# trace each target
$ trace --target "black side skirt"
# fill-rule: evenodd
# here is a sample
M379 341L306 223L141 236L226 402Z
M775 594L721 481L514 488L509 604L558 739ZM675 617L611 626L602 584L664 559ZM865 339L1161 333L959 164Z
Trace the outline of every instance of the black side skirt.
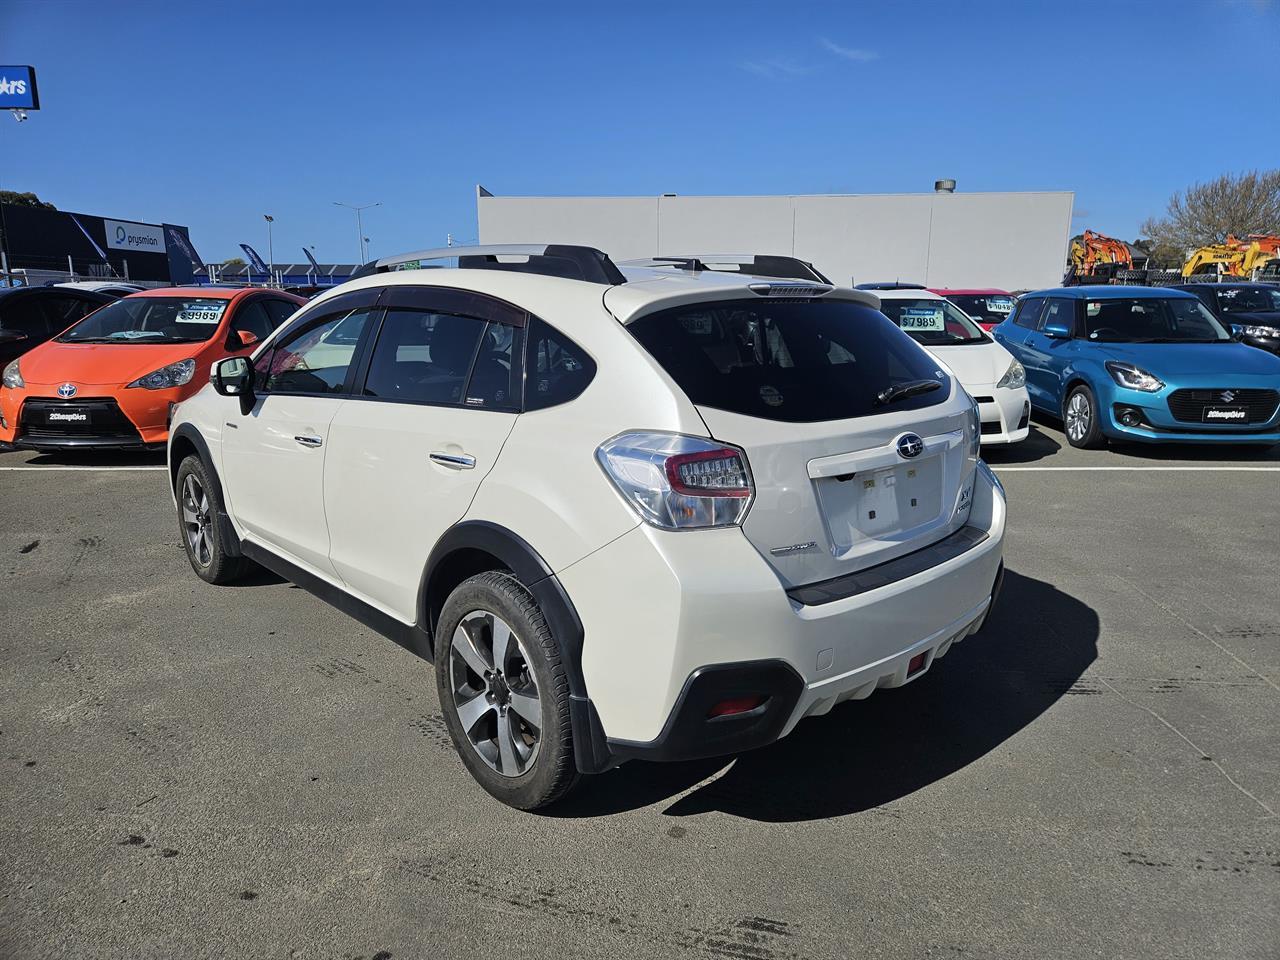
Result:
M299 586L416 655L431 663L431 647L429 635L417 625L407 625L341 590L307 571L251 542L241 541L242 554L255 562Z

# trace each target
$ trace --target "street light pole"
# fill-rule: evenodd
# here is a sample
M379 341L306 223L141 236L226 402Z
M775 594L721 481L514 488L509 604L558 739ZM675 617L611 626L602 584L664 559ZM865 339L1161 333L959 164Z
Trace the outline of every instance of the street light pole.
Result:
M267 224L268 234L269 260L269 276L268 283L274 282L274 265L272 235L272 225L274 220L273 216L264 214L264 218Z
M357 227L358 257L362 267L367 259L364 246L366 239L363 233L361 212L365 209L381 206L381 202L360 205L356 205L335 201L332 203L352 210L356 213Z

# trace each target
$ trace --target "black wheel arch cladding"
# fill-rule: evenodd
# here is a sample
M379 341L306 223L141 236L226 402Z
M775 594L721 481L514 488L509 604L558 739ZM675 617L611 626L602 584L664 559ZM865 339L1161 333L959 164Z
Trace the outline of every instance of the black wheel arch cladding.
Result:
M434 637L437 616L451 588L477 570L463 561L460 568L451 566L463 557L486 555L495 559L512 574L533 596L561 650L561 660L569 685L571 719L578 769L583 772L598 772L613 764L598 715L588 696L582 669L583 625L563 586L548 564L530 544L516 533L498 524L481 520L467 520L452 526L434 546L426 564L419 590L418 605L420 624ZM451 568L462 575L448 576Z

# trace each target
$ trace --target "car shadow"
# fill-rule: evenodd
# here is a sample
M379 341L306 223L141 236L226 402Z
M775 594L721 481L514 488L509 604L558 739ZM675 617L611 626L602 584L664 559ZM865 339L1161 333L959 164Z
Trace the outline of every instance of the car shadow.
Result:
M1052 456L1060 450L1062 445L1056 438L1038 428L1033 421L1025 439L1015 444L996 446L986 446L981 449L981 456L985 461L994 466L1037 462Z
M1008 570L1000 600L982 631L959 644L918 680L901 689L880 691L867 700L844 703L825 716L803 720L785 740L736 757L672 764L631 762L585 782L575 794L544 812L547 816L576 818L603 816L678 798L663 811L678 818L715 810L755 821L788 822L829 818L882 808L969 765L1024 729L1069 691L1096 657L1100 621L1093 608L1050 584Z
M87 450L37 454L26 461L27 466L74 466L119 467L162 466L166 463L166 454L165 450L132 452L114 451L91 451Z
M1245 463L1252 462L1271 463L1280 462L1280 445L1214 444L1145 444L1138 442L1129 443L1110 441L1107 448L1110 453L1128 460L1213 462L1238 462Z

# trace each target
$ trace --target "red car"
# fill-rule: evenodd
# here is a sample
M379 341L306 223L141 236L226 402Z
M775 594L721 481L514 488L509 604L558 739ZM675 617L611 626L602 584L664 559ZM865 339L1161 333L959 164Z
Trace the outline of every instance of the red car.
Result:
M1010 292L997 289L931 289L931 292L944 296L987 331L1007 319L1011 313L1016 299Z

